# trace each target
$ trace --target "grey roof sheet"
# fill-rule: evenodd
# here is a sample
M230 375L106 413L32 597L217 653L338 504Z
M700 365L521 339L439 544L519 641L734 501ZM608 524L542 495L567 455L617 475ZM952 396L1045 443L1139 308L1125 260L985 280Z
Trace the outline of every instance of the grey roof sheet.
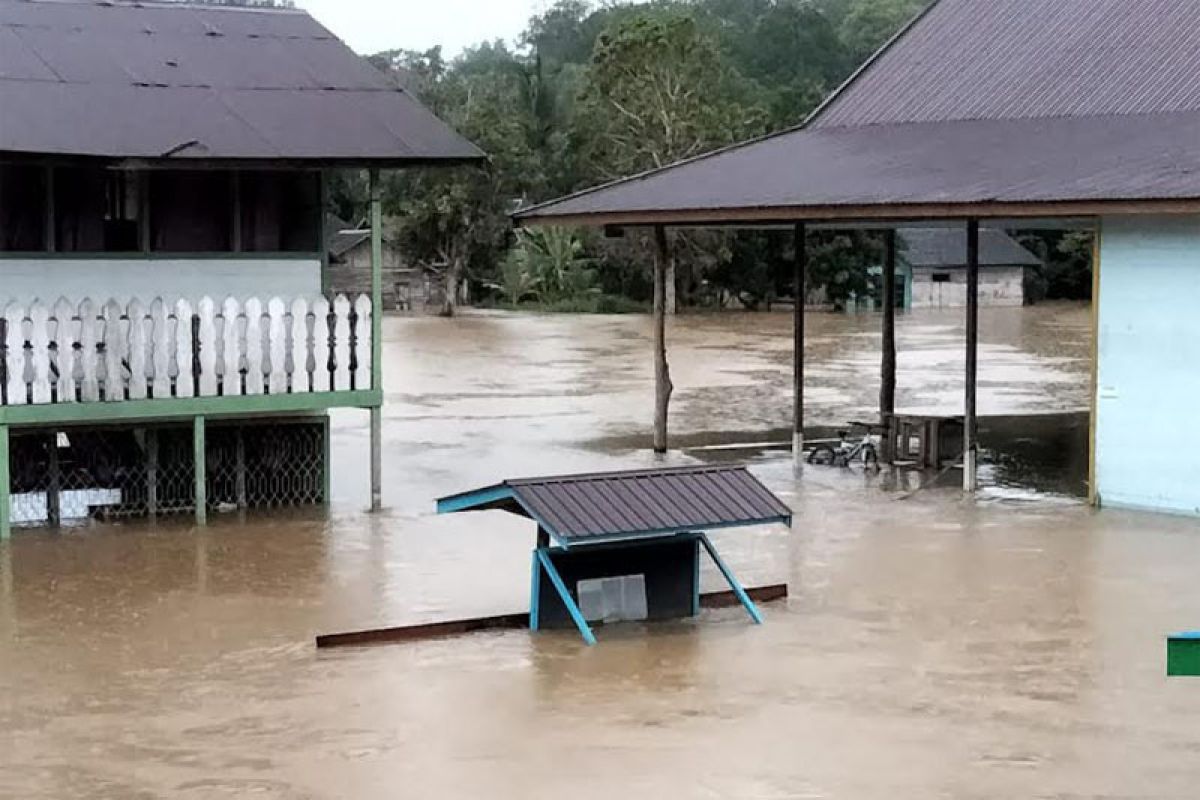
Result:
M943 228L904 228L897 230L904 246L901 255L905 262L914 267L965 267L966 255L966 232L964 227ZM981 267L1008 266L1037 266L1042 263L1038 257L1002 230L991 228L981 228L979 242L979 262Z
M83 0L0 0L0 151L123 158L286 159L337 161L424 161L477 159L483 155L304 12L154 3L90 2Z
M571 218L577 222L636 222L648 215L669 223L671 212L687 213L693 222L702 211L783 211L802 219L806 211L887 206L903 216L904 206L939 205L950 215L963 205L1200 199L1200 45L1200 3L1196 0L938 0L898 38L882 50L805 126L518 212L517 220Z
M1200 110L1200 5L1194 0L939 0L901 37L883 51L811 124L816 127L973 119L1150 114Z
M703 466L548 477L506 481L501 485L455 496L468 499L478 492L482 499L497 488L509 489L520 508L513 508L510 500L484 501L471 508L504 508L524 513L539 522L559 541L570 544L660 535L688 531L779 522L791 523L791 510L742 466Z
M517 219L675 211L794 209L798 218L813 207L896 206L934 204L1008 203L1200 198L1200 111L1168 114L1082 118L1044 118L895 124L791 131L518 212Z

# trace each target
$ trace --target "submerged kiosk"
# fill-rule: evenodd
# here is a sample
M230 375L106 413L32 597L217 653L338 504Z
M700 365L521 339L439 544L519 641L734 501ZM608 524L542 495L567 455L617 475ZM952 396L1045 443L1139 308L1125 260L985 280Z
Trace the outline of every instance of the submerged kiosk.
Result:
M743 466L698 466L518 479L438 499L438 513L499 509L532 519L537 525L537 543L532 555L529 625L532 630L576 627L588 645L596 642L591 623L675 619L697 615L701 602L699 574L702 550L708 554L756 625L763 621L758 608L715 549L705 532L716 529L778 523L791 525L792 511Z

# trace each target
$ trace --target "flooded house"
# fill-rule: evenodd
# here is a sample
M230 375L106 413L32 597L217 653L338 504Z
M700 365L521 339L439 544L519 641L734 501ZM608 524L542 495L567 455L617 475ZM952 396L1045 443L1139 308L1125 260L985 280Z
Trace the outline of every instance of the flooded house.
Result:
M380 170L468 162L483 155L306 14L298 10L109 2L0 1L0 536L14 524L51 525L92 517L192 513L203 523L208 510L322 503L329 499L328 410L359 408L370 415L373 502L378 504L381 388L380 329L383 289ZM369 280L334 293L324 223L329 171L342 168L370 170L371 218L361 241Z
M893 302L896 309L961 308L967 305L967 276L965 231L960 228L906 228L897 232L899 253L894 273ZM979 306L984 307L1022 306L1025 301L1025 281L1028 271L1042 265L1042 260L1004 231L992 228L981 228L979 235ZM852 297L847 306L854 311L872 311L882 308L882 266L871 269L872 291L869 297Z
M825 226L883 229L890 244L882 281L884 297L894 293L897 228L945 226L960 230L965 295L963 488L976 489L978 332L983 230L1038 227L1091 230L1096 233L1089 491L1095 504L1200 515L1200 434L1187 423L1200 383L1200 335L1192 320L1200 299L1200 92L1193 77L1200 69L1200 4L1173 0L1059 0L938 0L927 7L798 127L517 212L521 225L571 224L655 230L657 293L663 293L671 229L685 227L791 227L798 243L793 275L799 297L806 283L805 231ZM885 423L895 414L895 317L884 314L880 416ZM801 310L795 322L794 450L803 451L804 315ZM670 386L662 324L656 326L657 375L656 443L664 447Z

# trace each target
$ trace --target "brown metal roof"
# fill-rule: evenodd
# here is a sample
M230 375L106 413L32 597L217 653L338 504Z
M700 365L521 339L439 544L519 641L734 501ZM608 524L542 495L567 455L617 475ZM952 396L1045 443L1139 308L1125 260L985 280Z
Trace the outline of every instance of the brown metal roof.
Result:
M1194 0L939 0L901 37L890 46L819 114L810 127L821 127L976 119L1154 114L1200 110L1200 5Z
M743 467L703 466L561 476L515 480L438 500L439 513L496 508L512 511L533 518L559 542L568 545L708 530L718 528L783 522L790 525L792 511Z
M1195 0L940 0L879 54L804 126L518 212L518 222L601 224L751 222L787 219L928 218L963 216L1058 216L1103 213L1118 203L1144 210L1196 209L1200 193L1200 27L1200 3Z
M479 159L483 155L304 12L157 3L89 2L82 0L0 0L0 152L118 158L399 162Z

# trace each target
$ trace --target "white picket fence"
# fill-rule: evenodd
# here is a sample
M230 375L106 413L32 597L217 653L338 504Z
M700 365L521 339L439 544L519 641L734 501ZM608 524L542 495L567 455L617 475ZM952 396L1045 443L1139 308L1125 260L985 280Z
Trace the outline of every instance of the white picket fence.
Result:
M88 298L75 304L63 297L50 307L41 302L7 305L0 320L0 403L8 405L103 402L152 399L346 391L372 389L371 300L364 294L353 300L339 294L331 301L324 297L271 298L225 299L219 306L208 296L194 305L185 299L169 304L159 297L148 303L135 298L124 307L112 300L100 305Z

